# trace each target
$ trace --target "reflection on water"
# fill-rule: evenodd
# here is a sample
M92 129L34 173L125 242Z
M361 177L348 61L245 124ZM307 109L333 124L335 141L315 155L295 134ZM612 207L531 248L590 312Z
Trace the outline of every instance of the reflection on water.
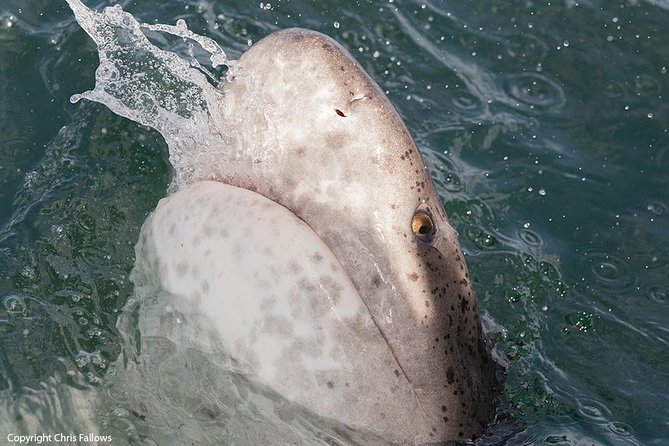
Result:
M272 2L268 9L247 3L194 1L154 3L140 0L123 6L145 23L173 23L184 18L190 29L213 38L235 59L248 45L275 29L298 25L318 29L342 41L388 93L415 136L463 245L482 308L505 330L497 349L509 364L506 388L520 431L510 444L661 444L669 435L669 401L662 391L669 380L667 364L669 281L667 242L668 92L667 5L661 1L459 2L378 1L346 6L336 2ZM0 300L0 368L6 405L1 418L15 417L10 398L21 394L24 413L40 405L48 418L66 397L53 390L36 394L41 382L54 389L54 379L82 387L105 379L122 346L115 320L133 289L128 282L139 225L165 191L170 176L165 145L155 133L117 117L100 107L68 104L70 95L92 87L97 62L93 45L75 23L64 2L7 0L0 5L0 152ZM109 405L109 420L119 420L119 433L133 424L142 435L142 416L120 411L115 419ZM330 428L283 412L279 427L318 425L307 433ZM182 40L152 37L168 48L188 56ZM197 413L200 421L223 416L225 409L208 407Z

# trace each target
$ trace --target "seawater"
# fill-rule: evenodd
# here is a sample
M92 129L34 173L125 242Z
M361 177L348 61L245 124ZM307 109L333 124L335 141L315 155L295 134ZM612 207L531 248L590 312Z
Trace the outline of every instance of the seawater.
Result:
M669 341L668 166L668 6L664 1L473 1L469 2L377 1L355 3L291 1L252 3L194 1L138 2L121 3L138 21L184 35L187 29L213 39L231 59L272 30L293 26L309 27L333 36L352 52L389 95L415 137L463 244L481 308L496 325L496 353L508 363L506 389L517 431L508 444L664 444L669 436L669 367L666 360ZM30 413L42 413L41 425L66 430L75 404L84 404L91 389L106 403L90 410L107 422L100 429L112 432L116 442L129 437L149 442L169 439L167 428L157 437L142 424L142 412L128 412L124 397L104 388L125 345L116 323L133 290L128 280L140 224L182 171L186 183L198 166L180 165L173 153L177 144L147 127L161 125L147 120L138 125L86 100L71 105L70 97L94 85L99 50L75 22L65 2L5 0L0 6L0 184L0 300L0 368L3 397L2 425L21 423L30 429ZM207 68L215 48L145 27L139 31L166 52L176 53L204 89L189 90L188 83L160 84L134 108L151 113L172 94L183 94L203 105L229 72L225 66ZM258 407L274 407L279 398L224 370L216 376L228 384L227 404L192 406L193 427L227 417L262 439ZM269 417L289 441L356 442L339 428L287 408ZM180 109L181 99L168 109L171 118L188 121L203 108ZM149 73L150 52L131 53L139 73ZM137 385L134 398L162 394L160 389ZM228 116L227 127L215 131L222 138L235 129ZM254 157L273 156L263 147L255 147ZM157 405L176 420L184 413ZM101 76L113 81L114 71L100 71ZM114 2L92 4L98 11ZM238 401L253 401L241 410Z

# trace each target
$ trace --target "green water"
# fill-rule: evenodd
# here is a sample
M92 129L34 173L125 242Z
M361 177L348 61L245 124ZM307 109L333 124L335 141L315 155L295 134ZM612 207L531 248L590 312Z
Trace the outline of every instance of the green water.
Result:
M669 445L669 133L669 1L516 1L390 2L278 1L248 3L174 0L122 2L125 9L144 22L172 23L183 17L193 31L213 37L234 59L250 44L276 29L299 25L325 32L348 48L389 95L417 141L461 239L482 309L495 324L496 351L508 364L506 390L517 429L507 444ZM69 102L70 95L92 88L97 58L94 45L75 22L64 1L0 0L0 300L0 389L6 401L56 374L80 371L91 385L99 382L122 348L115 322L133 287L127 280L134 261L133 247L143 220L164 194L171 175L165 144L157 133L118 117L100 105ZM178 41L165 40L166 47L183 52Z

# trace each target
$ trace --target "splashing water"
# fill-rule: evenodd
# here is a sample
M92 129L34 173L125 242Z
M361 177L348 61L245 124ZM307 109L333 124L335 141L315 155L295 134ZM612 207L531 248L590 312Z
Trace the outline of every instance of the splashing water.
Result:
M269 156L266 141L245 141L242 145L239 137L233 137L226 129L234 127L243 116L226 114L225 96L218 88L224 83L199 63L193 55L193 43L197 44L208 54L212 69L224 65L228 67L227 79L240 78L242 82L249 81L239 74L242 69L233 61L229 60L216 41L189 31L184 20L179 20L175 26L162 24L142 24L118 5L106 8L100 13L90 10L79 0L67 0L78 22L97 45L100 63L95 73L96 84L93 90L71 96L72 103L85 99L103 104L115 113L156 130L164 137L170 151L170 162L174 168L173 190L202 179L219 179L227 174L232 176L237 171L233 159L239 164L254 161ZM174 53L163 50L152 44L142 29L171 34L190 43L191 60L187 60Z

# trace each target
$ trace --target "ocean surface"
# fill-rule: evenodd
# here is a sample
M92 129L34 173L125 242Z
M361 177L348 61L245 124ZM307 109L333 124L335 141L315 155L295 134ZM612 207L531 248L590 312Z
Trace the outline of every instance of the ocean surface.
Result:
M603 0L333 1L271 0L264 2L167 0L119 2L141 22L171 24L183 18L191 31L215 39L232 60L271 31L291 27L312 28L331 36L349 50L389 96L414 136L460 238L481 307L495 343L495 354L506 363L504 425L484 444L545 445L668 445L669 436L669 0ZM158 132L116 115L104 106L83 100L73 104L70 96L93 88L98 58L95 44L80 27L64 0L0 0L0 371L0 427L25 418L32 409L49 407L54 416L71 411L55 392L43 397L54 381L79 389L100 386L124 344L116 322L134 289L129 277L140 227L168 187L173 174L166 144ZM163 48L187 56L188 52L179 38L156 38ZM100 10L116 1L88 2L87 6ZM115 444L124 444L123 430L115 426ZM346 444L341 438L322 444Z

